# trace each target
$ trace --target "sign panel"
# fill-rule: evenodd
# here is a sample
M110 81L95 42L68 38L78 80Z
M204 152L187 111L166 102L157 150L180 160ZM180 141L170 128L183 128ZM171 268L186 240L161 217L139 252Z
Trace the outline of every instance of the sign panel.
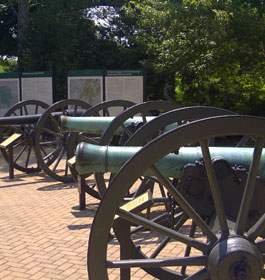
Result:
M53 104L53 91L52 76L52 72L46 71L41 71L37 72L26 72L22 73L22 78L21 82L22 90L22 100L37 100L42 101L48 104L49 105Z
M105 80L105 96L106 100L118 100L116 99L128 100L137 103L142 103L144 99L144 79L143 70L107 70Z
M19 102L19 77L18 73L0 73L0 116L3 116L7 111L9 109L14 105Z
M103 71L99 70L78 70L74 71L68 71L68 99L75 99L82 100L92 105L95 105L103 101Z

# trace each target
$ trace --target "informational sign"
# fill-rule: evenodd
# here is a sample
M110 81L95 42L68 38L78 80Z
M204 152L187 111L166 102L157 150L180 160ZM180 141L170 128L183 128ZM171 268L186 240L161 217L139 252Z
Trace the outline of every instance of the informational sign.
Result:
M75 70L77 71L69 70L68 73L68 99L75 99L82 100L92 105L95 105L103 101L103 71L99 70Z
M107 70L105 75L105 96L106 100L118 100L116 99L128 100L137 103L142 103L144 100L144 79L143 70Z
M19 102L19 77L18 73L0 73L0 116L3 116L7 111L9 109L15 104Z
M21 100L37 100L42 101L50 105L53 103L53 89L52 72L46 71L41 71L37 72L23 72L21 76L22 96Z

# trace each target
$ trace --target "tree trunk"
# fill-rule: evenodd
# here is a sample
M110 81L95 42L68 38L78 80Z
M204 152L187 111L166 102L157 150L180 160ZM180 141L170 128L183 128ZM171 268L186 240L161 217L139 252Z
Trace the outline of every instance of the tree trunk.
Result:
M27 34L29 23L29 5L28 0L19 0L18 3L18 70L20 71L24 71L26 50L27 42Z

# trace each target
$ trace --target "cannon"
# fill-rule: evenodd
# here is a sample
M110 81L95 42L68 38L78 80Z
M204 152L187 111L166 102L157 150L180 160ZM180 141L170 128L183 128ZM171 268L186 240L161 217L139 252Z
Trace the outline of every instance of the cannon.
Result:
M103 145L110 143L114 145L122 145L125 140L132 136L139 127L155 118L156 116L180 107L179 105L171 102L161 101L151 101L138 104L136 104L127 108L119 114L106 126L103 123L103 129L97 128L100 136L95 142L89 134L90 126L91 121L84 118L82 124L79 118L61 118L61 127L63 131L73 131L73 127L78 130L83 131L78 134L78 141L76 141L74 137L69 139L68 144L68 155L74 156L77 143L81 141ZM96 184L92 183L89 177L95 173L82 174L78 180L78 175L75 169L74 164L70 163L72 174L76 181L78 181L79 189L80 210L85 208L85 198L86 192L99 200L104 191L106 177L103 179L103 174L99 173L95 174ZM86 137L84 132L89 133Z
M39 119L35 133L35 137L36 141L34 147L37 159L44 172L59 181L68 182L75 182L70 168L67 163L68 159L73 155L69 152L69 148L76 140L77 135L72 135L72 133L65 132L65 133L60 130L60 120L59 118L55 120L51 115L51 111L65 111L64 104L54 104L52 108L47 109L46 114ZM100 116L101 110L103 115L108 115L110 107L114 108L117 110L123 110L133 104L132 102L124 100L114 100L110 102L104 102L94 106L87 105L83 113L83 116ZM57 159L53 163L48 165L49 159L49 155L57 155ZM53 128L48 130L44 127L52 122ZM38 141L37 139L41 139L43 134L48 135L44 141ZM99 136L93 133L93 138L89 137L91 141L91 139ZM51 146L52 143L50 142L49 138L53 138L53 145ZM48 149L44 149L45 146ZM75 108L76 110L79 108Z
M264 267L265 244L264 239L265 231L264 194L265 153L264 149L265 133L265 119L259 117L229 115L199 119L179 126L153 139L142 147L115 147L93 146L83 143L78 145L76 167L80 173L94 171L115 173L101 200L94 219L89 239L88 250L88 271L89 279L108 279L109 272L114 272L118 279L131 279L131 275L139 273L143 279L155 279L211 279L215 280L228 279L260 279L265 276ZM242 147L236 147L237 139L245 137L250 140ZM120 249L120 257L115 259L112 252ZM90 159L92 155L96 156L92 163ZM216 140L212 147L212 139Z
M87 103L76 100L64 100L56 103L49 107L48 105L42 102L34 100L30 100L20 102L7 111L4 117L0 118L0 128L1 142L5 142L4 140L15 134L21 136L12 144L13 160L10 159L10 147L2 147L1 151L5 159L9 162L13 161L13 167L16 169L26 173L37 172L43 169L53 168L49 175L54 178L55 177L61 181L65 181L65 175L57 176L59 164L65 152L64 148L66 137L59 132L58 127L58 120L60 115L65 114L75 116L81 115L86 110L92 106ZM36 149L41 149L45 156L41 156Z
M14 162L11 160L14 168L23 172L27 172L27 173L40 171L40 168L34 164L30 164L29 162L34 162L33 157L32 142L30 141L28 136L34 127L38 119L41 115L49 106L45 103L40 101L34 100L29 100L25 101L21 101L13 106L6 112L4 116L0 118L0 142L2 142L9 137L15 133L25 136L20 138L20 142L16 142L14 149L19 149L19 152L15 156ZM1 151L4 158L7 162L10 162L9 149L2 148ZM21 154L26 155L23 160L19 160L23 155ZM39 117L35 118L36 114Z
M194 120L200 118L218 115L229 115L234 114L233 112L219 108L204 106L196 106L180 108L175 105L178 109L171 110L173 103L168 104L168 102L148 102L136 105L129 108L118 115L106 128L99 141L93 143L102 145L113 144L113 135L123 134L122 138L114 139L116 141L115 145L131 145L142 146L151 139L164 132L185 122ZM85 182L85 178L92 174L93 172L87 175L83 173L79 175L80 209L85 209L85 195L86 193L100 199L107 187L106 173L100 172L94 172L96 181L96 184L88 185L90 184ZM64 117L64 129L70 128L74 126L77 129L82 129L86 130L90 126L84 117L83 123L79 122L79 118L74 118ZM149 114L152 109L158 109L159 107L164 109L165 112L155 117L140 117L140 121L135 124L132 122L133 118L139 118L139 113ZM77 173L74 167L73 170L77 181ZM83 139L83 141L91 143L90 139ZM132 125L127 128L126 123L130 122ZM76 142L71 148L73 151L75 148ZM68 118L69 123L65 122Z
M103 125L107 126L115 116L111 117L109 115L122 111L135 104L135 103L125 100L116 100L106 101L96 105L92 106L82 101L76 100L67 100L59 101L51 106L39 101L32 100L20 102L9 110L3 118L0 118L0 127L4 136L2 140L15 133L22 136L15 141L13 148L15 153L13 162L14 168L27 173L36 172L42 170L52 178L62 182L74 182L73 176L76 174L72 168L67 165L67 160L73 156L73 143L80 142L79 138L84 139L84 134L68 133L68 131L61 131L59 128L60 116L96 116L100 118L103 116L109 120ZM95 124L96 130L92 131L92 126L89 137L90 141L95 141L101 134L98 120ZM10 150L8 146L1 150L6 160L10 163L9 154Z

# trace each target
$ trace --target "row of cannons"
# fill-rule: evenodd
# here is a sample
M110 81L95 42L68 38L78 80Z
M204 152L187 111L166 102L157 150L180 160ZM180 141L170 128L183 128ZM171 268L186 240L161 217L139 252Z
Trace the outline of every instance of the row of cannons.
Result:
M10 109L6 116L0 119L1 132L3 139L1 144L3 156L15 168L24 172L35 172L42 170L55 179L62 182L76 181L78 185L80 209L86 208L86 195L91 195L100 201L92 226L89 239L87 265L90 280L107 279L131 279L137 272L142 279L239 280L244 279L253 280L265 278L264 264L265 258L265 183L265 152L264 148L265 134L265 118L237 115L232 112L218 108L199 106L180 108L177 104L166 102L147 102L140 104L119 100L104 102L94 106L75 100L60 101L50 107L45 104L35 101L22 102ZM119 258L114 258L116 250L119 250Z

